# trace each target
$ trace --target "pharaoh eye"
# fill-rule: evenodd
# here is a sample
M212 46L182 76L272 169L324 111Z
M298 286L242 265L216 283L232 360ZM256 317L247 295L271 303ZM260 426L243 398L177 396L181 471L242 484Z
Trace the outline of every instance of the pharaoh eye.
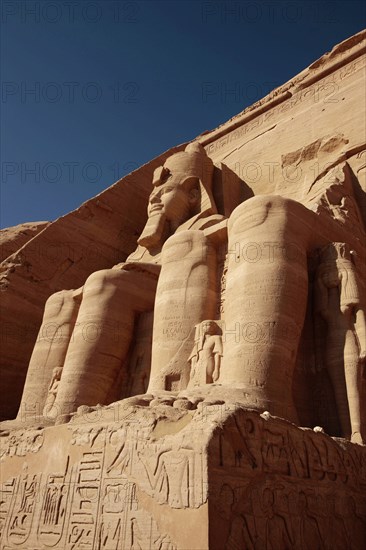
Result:
M164 183L171 177L171 173L168 169L164 169L164 170L161 176L160 180L163 184Z

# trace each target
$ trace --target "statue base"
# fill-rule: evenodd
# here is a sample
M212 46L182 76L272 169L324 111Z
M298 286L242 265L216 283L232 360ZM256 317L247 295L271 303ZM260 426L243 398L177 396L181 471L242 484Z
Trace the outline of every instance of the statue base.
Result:
M302 428L269 414L247 409L231 400L193 400L169 393L160 397L142 396L128 399L106 407L81 407L68 424L46 427L37 426L5 430L6 422L2 425L1 466L2 496L0 504L1 548L35 550L55 549L126 550L201 550L285 548L322 548L341 549L366 547L366 447L330 437L319 429Z

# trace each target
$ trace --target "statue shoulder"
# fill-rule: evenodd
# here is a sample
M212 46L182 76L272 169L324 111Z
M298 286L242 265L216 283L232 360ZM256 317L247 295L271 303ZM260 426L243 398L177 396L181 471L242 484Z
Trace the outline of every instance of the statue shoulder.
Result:
M219 236L224 239L227 238L227 227L228 219L224 216L220 214L215 214L205 217L200 217L198 216L194 219L187 222L179 227L176 233L186 230L202 230L207 237L215 237Z
M160 265L161 263L161 250L151 251L147 250L144 246L138 245L135 251L130 254L127 258L125 264L134 263L146 263Z
M203 218L196 220L192 226L191 225L191 229L195 229L204 230L218 225L223 223L227 223L227 218L224 216L220 214L213 214L213 215Z

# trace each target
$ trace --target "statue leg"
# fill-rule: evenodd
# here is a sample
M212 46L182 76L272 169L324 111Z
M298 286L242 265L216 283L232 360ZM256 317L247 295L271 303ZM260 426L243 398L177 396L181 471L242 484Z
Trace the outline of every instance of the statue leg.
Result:
M118 376L131 342L136 314L153 309L156 290L157 278L145 272L111 269L94 272L86 281L83 292L83 298L66 357L63 371L54 405L48 414L52 418L75 411L81 405L106 404L107 397Z
M306 252L311 232L311 213L298 203L278 196L257 196L239 205L234 211L229 221L228 268L223 333L223 361L219 382L242 389L243 398L249 405L295 421L297 417L292 397L292 378L299 340L306 312L308 284Z
M361 426L361 388L362 384L359 351L353 330L349 329L346 334L345 340L344 359L344 364L346 385L349 409L349 415L351 427L351 439L353 442L362 443Z
M216 250L201 230L188 230L174 235L167 240L162 251L162 269L160 274L155 307L151 372L148 392L166 390L177 391L185 389L188 385L190 372L189 358L193 350L195 331L195 325L206 319L214 319L217 301L216 276Z
M349 353L349 345L346 345L347 337L347 328L344 317L341 313L336 311L334 314L334 320L328 327L326 349L326 364L329 376L332 383L337 409L338 417L342 436L347 438L351 436L350 419L350 413L347 393L346 368L346 355L350 360ZM348 370L350 367L350 363L348 363Z
M48 390L54 368L63 366L81 300L82 289L76 290L66 290L53 294L46 302L42 324L40 328L30 361L17 420L23 421L40 418L48 395Z

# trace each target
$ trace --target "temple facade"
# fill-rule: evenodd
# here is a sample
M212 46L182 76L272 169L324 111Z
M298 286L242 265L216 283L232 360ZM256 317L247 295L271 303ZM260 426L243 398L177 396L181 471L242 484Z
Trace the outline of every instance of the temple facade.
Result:
M64 549L118 550L123 549L190 550L319 548L358 549L366 548L366 255L365 32L342 42L295 77L218 128L164 153L58 220L41 226L24 242L1 263L3 335L2 386L0 530L2 548L31 550Z

